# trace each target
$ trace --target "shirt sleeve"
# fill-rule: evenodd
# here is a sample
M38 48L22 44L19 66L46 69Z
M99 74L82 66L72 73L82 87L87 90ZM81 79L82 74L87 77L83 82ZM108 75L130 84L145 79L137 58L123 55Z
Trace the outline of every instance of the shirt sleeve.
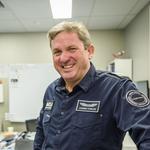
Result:
M144 94L137 90L136 86L129 80L125 80L127 81L121 81L121 82L117 91L116 92L114 100L115 106L114 112L114 116L116 120L117 126L118 128L125 132L129 131L129 133L132 139L135 143L138 149L139 150L149 150L150 148L150 101Z
M44 134L42 124L42 122L43 118L42 120L43 116L43 109L41 109L39 118L38 119L36 130L36 132L34 140L33 149L36 150L41 150L42 148L42 147L44 140Z

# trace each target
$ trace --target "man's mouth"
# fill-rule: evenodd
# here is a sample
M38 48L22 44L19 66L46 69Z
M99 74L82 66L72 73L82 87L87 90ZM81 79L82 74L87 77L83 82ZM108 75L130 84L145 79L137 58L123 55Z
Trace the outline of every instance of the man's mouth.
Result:
M73 67L73 65L62 65L62 68L67 69L69 69Z

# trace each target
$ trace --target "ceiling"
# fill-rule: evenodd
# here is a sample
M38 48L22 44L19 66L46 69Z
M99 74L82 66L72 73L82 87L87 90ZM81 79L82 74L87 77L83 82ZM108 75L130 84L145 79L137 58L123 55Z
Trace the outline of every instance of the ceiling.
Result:
M73 18L68 20L72 20L81 21L90 29L121 29L125 28L128 24L144 6L148 4L150 0L73 0ZM21 32L47 32L49 28L62 20L56 20L52 18L52 15L49 3L49 0L0 0L3 3L4 7L0 7L0 33Z

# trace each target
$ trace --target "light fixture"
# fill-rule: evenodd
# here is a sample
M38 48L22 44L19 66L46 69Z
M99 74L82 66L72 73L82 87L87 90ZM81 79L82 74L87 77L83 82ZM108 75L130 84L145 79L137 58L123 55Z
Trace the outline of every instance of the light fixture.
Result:
M50 4L53 16L54 19L70 18L72 17L72 0L50 0Z

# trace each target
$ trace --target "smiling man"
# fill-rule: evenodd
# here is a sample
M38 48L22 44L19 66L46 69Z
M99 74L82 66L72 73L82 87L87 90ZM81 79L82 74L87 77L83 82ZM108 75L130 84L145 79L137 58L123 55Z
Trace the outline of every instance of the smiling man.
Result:
M34 150L121 150L124 137L127 131L129 131L131 137L139 150L149 150L150 146L150 101L144 94L137 90L136 86L129 79L117 76L108 72L101 71L97 71L91 62L91 59L94 53L94 47L91 41L89 33L85 26L81 23L75 22L62 22L53 27L48 33L53 59L53 61L55 68L61 76L61 77L49 85L44 95L43 104L38 121L34 143Z
M56 69L57 70L64 80L66 84L66 88L70 93L73 89L73 87L79 83L88 71L90 67L90 62L89 60L92 56L94 51L94 47L93 47L90 42L89 45L85 48L83 43L78 37L77 33L73 32L64 32L66 31L59 33L51 43L51 46L53 55L53 59L54 65Z

